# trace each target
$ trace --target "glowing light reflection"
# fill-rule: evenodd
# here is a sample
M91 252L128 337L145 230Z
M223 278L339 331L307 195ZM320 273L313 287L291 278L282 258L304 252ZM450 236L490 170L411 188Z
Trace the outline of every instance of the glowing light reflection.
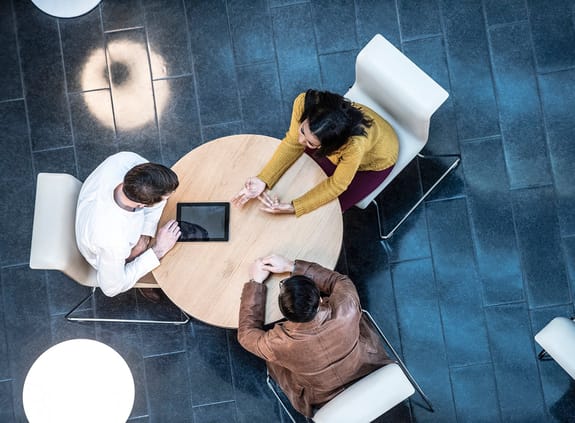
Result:
M117 129L122 130L131 130L136 129L154 120L154 98L151 94L152 84L148 68L137 64L148 54L145 46L129 40L115 40L109 42L107 46L110 62L112 92ZM81 79L82 91L89 91L97 87L108 86L108 71L104 54L98 48L90 54L82 70ZM98 101L99 96L84 96L86 104L91 113L105 126L112 126L113 122L110 118L110 112L108 103ZM168 86L154 93L157 114L161 116L170 94ZM150 61L165 69L165 63L162 57L150 49Z

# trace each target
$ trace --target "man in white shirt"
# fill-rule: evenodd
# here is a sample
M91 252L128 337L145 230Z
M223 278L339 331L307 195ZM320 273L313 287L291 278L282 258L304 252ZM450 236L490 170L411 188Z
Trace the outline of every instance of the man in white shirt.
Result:
M179 184L177 176L171 169L159 164L150 163L142 157L132 152L121 152L107 158L88 177L84 183L79 195L76 218L76 237L79 250L86 259L97 271L98 285L107 296L113 296L126 291L133 287L137 281L160 264L160 260L175 244L181 234L177 221L170 220L156 232L161 214L168 198L175 190Z

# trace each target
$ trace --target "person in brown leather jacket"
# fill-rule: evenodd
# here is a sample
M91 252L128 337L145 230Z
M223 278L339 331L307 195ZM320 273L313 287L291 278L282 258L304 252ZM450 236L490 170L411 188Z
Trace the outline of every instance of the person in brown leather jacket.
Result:
M363 317L358 294L352 281L346 276L313 263L300 260L293 261L278 255L272 255L254 261L249 270L250 281L245 284L242 293L239 319L238 340L245 349L265 360L271 377L277 382L296 410L308 417L312 417L314 411L342 391L346 385L384 365L391 363L378 335ZM282 273L291 272L291 276L280 282L279 307L287 320L276 324L269 330L264 330L266 287L263 283L271 273Z

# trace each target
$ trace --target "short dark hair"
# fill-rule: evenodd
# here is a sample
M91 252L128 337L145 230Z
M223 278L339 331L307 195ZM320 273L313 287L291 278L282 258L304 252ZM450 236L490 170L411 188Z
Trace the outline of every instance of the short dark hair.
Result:
M307 322L312 320L317 313L320 301L320 292L314 281L307 277L302 275L295 275L282 281L278 301L280 310L285 317L290 321L297 322Z
M123 191L127 198L133 201L147 205L151 205L161 202L163 196L175 191L179 184L178 178L175 172L168 168L160 164L150 163L144 163L136 166L129 170L124 177L123 184Z
M318 91L310 89L306 91L304 105L304 110L300 119L300 123L308 119L310 129L320 141L321 145L314 153L319 157L324 157L330 155L344 145L350 137L358 135L366 135L366 128L372 126L372 120L365 116L361 110L353 106L351 102L340 95L325 91Z

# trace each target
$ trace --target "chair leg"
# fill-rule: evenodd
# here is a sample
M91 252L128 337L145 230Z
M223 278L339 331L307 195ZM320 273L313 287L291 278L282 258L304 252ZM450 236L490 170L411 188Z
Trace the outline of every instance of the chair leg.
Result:
M428 398L413 377L397 353L387 338L377 324L371 315L367 310L363 310L363 312L369 319L382 338L403 371L416 390L420 395L425 402L427 406L426 408L431 412L434 412L433 406Z
M292 423L296 423L296 421L293 416L288 409L273 386L273 385L268 371L266 367L266 382L269 388L270 389L285 412L289 417Z
M392 237L395 232L407 219L412 213L429 195L449 173L457 167L461 160L460 155L426 155L418 154L418 157L424 159L433 159L445 157L455 157L454 162L450 166L418 200L395 226L391 231L384 235L382 229L379 207L375 198L372 202L376 207L380 240L387 240Z
M85 322L98 322L121 323L131 323L154 324L164 324L183 325L189 322L190 318L184 311L180 310L183 317L181 320L164 320L128 319L93 317L76 317L72 316L74 312L90 299L94 300L96 289L94 286L88 296L87 296L81 301L69 312L64 316L68 321Z
M544 350L542 350L538 355L538 359L542 361L552 360L552 357Z

